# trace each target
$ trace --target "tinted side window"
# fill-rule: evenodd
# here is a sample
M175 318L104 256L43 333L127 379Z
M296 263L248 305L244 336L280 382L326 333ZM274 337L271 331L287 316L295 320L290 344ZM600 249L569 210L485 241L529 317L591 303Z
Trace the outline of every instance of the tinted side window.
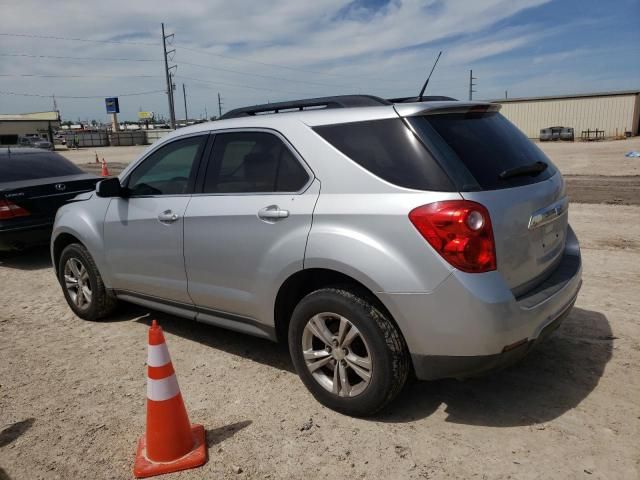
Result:
M433 158L402 120L398 118L322 126L313 129L327 141L349 158L380 178L398 186L421 190L452 191L453 187L448 178Z
M481 188L485 190L506 188L530 184L546 180L555 174L556 169L546 155L516 127L497 111L476 113L437 114L410 118L409 121L424 139L425 143L438 142L443 146L440 150L443 162L464 167L471 173ZM548 164L548 169L534 176L523 176L501 179L499 175L504 171L521 166L532 164L539 161ZM551 129L546 129L552 134Z
M269 192L295 192L299 190L307 183L309 176L288 148L277 136L262 132L240 132L216 134L213 150L205 176L203 193L246 193Z
M20 149L15 149L9 153L5 154L4 151L0 156L0 183L7 182L37 179L70 175L75 175L84 173L81 169L57 153L42 151L29 151L21 152Z
M128 180L128 187L132 196L145 195L157 195L184 194L189 193L189 182L193 168L202 151L207 135L201 135L174 141L162 147L147 158L133 171Z

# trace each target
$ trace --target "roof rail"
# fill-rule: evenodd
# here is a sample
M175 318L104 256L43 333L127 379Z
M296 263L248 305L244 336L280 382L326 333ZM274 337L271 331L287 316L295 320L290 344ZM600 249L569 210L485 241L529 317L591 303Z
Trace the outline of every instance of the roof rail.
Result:
M318 109L342 108L391 105L390 101L375 96L367 95L344 95L340 96L335 96L271 103L239 108L230 111L221 116L220 119L225 119L276 113L283 113L293 111L298 111Z
M444 101L457 101L457 99L451 97L445 96L423 96L421 101L418 97L405 97L390 99L387 100L392 103L409 103L421 102Z

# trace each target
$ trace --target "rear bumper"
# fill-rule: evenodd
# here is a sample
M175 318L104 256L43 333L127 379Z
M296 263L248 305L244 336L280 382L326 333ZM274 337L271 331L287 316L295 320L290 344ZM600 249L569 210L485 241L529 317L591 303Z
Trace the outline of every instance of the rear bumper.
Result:
M0 251L21 250L32 246L41 245L45 245L49 243L52 230L52 222L48 222L32 225L22 226L14 228L4 228L0 229Z
M467 378L502 369L514 364L524 357L539 343L543 341L560 326L562 322L570 312L573 306L573 301L570 306L555 319L543 328L537 338L527 340L508 350L498 354L477 356L443 356L411 355L417 378L424 380L431 380L441 378Z
M537 343L553 331L568 314L576 299L582 282L581 277L582 267L578 243L573 232L569 230L563 258L556 270L541 285L517 299L504 281L500 273L471 274L455 271L432 293L379 293L380 297L398 323L404 335L412 357L417 378L432 379L450 377L464 377L503 367L521 358Z

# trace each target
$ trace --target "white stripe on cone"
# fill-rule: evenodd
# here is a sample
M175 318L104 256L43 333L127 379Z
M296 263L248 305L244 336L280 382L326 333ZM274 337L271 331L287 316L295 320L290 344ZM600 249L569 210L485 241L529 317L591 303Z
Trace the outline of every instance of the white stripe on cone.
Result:
M148 345L148 356L147 365L151 367L161 367L167 364L171 361L168 349L166 343L163 343L159 345Z
M147 397L149 400L160 401L168 400L176 396L180 391L175 373L163 379L157 380L149 378L147 380Z

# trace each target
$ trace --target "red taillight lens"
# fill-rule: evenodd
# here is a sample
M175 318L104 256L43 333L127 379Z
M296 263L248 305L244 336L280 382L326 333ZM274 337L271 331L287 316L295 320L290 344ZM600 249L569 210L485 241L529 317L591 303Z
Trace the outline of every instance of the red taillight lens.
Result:
M30 212L22 207L14 203L4 199L0 199L0 220L4 220L19 217L29 216Z
M496 269L495 245L489 211L482 205L475 202L463 200L451 200L438 202L418 207L409 213L409 219L421 234L435 250L453 266L465 272L476 273L491 271Z

